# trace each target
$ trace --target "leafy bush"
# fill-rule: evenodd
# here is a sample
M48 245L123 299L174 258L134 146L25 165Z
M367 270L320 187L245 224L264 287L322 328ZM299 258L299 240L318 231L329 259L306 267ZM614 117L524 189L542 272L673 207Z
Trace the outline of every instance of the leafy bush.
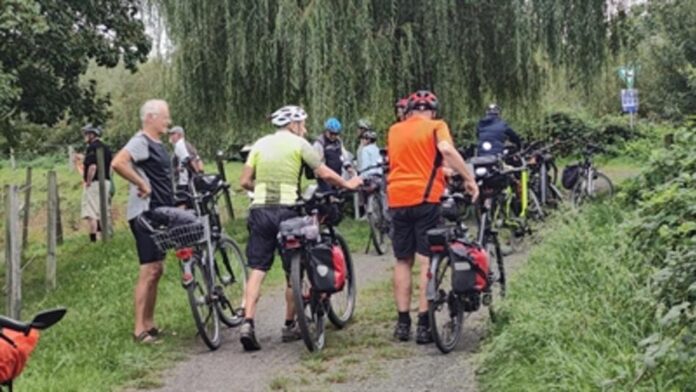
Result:
M502 323L496 326L495 336L485 349L482 383L488 390L546 390L552 385L555 390L693 390L696 380L693 370L696 366L696 147L696 133L692 127L675 131L672 146L655 151L643 173L626 186L617 204L591 206L579 214L571 212L557 218L543 233L544 240L531 254L528 264L512 279L509 298L502 311Z
M677 372L687 364L696 365L696 147L696 134L693 129L683 129L674 134L674 144L654 155L647 170L627 187L625 199L628 204L637 208L636 216L624 227L632 239L632 245L638 256L632 260L635 268L650 269L649 292L655 302L654 314L657 327L654 333L643 341L645 366L652 372L663 372L682 380L686 376Z

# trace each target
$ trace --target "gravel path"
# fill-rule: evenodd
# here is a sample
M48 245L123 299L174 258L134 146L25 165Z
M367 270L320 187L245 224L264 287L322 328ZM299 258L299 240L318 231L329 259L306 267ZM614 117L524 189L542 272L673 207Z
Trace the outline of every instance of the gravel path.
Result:
M273 380L279 376L292 376L300 365L300 357L307 352L302 342L282 343L280 339L280 327L283 321L284 302L282 288L277 287L266 290L260 302L257 323L257 335L263 350L253 353L245 353L238 341L237 329L225 330L223 346L217 352L209 352L202 343L193 348L188 358L163 374L164 386L156 391L268 391ZM351 392L358 391L477 391L474 357L485 334L488 312L483 309L471 315L465 320L464 335L457 348L451 354L443 355L434 345L418 346L413 341L406 343L390 343L397 347L407 350L407 354L395 359L380 359L380 370L364 369L367 376L360 380L347 379L340 383L319 386L309 379L309 386L289 386L290 390L326 390ZM391 279L392 258L358 254L354 256L359 287ZM513 273L527 257L527 250L506 257L507 273Z
M273 378L286 372L300 361L300 357L306 350L303 341L288 343L281 343L281 329L284 319L284 307L283 286L263 290L256 322L256 335L262 347L261 352L245 353L238 339L238 329L225 330L223 336L223 344L216 352L211 352L201 343L193 348L189 358L173 367L162 375L164 386L156 391L241 391L250 392L267 390ZM358 287L363 287L373 282L388 279L391 275L391 258L367 255L353 254Z

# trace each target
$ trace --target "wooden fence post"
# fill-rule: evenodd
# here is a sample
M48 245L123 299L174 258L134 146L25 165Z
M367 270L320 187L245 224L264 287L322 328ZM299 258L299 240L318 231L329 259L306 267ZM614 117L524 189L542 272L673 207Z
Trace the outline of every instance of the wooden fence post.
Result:
M229 189L224 190L224 198L230 221L232 221L235 219L235 215ZM216 155L216 160L218 172L220 175L222 180L227 182L225 169L224 166L224 162L223 155L222 151L218 151Z
M108 195L106 187L107 182L106 179L106 172L104 151L104 147L99 147L96 152L97 154L97 170L99 178L100 215L101 235L103 241L106 242L111 238L111 226L109 216Z
M8 185L5 187L6 203L5 213L6 215L6 239L5 243L6 265L7 296L6 311L9 317L19 319L21 315L21 307L22 297L21 292L22 274L21 267L19 219L18 212L19 208L18 193L18 187L15 185Z
M55 289L56 285L56 256L57 234L57 218L58 200L56 172L52 170L48 172L47 215L47 249L46 272L46 287L50 290Z
M56 206L56 224L55 222L56 230L57 245L63 245L64 240L61 209L60 202L60 196L58 184L56 176L55 194ZM54 174L55 176L55 171Z
M70 170L74 170L75 168L75 164L74 160L75 156L75 151L73 146L71 145L69 146L68 147L68 168L69 166Z
M31 198L32 184L32 167L28 166L26 173L26 179L24 187L25 197L23 212L22 242L22 256L24 253L28 245L28 230L30 215Z

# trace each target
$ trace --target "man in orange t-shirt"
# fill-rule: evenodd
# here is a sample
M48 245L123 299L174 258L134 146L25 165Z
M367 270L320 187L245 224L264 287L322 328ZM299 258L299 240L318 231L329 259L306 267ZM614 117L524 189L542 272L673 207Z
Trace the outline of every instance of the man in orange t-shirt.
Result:
M466 191L476 200L478 189L474 177L453 144L448 126L444 121L434 119L438 105L437 97L429 91L419 91L409 96L406 119L393 125L388 132L388 156L390 168L387 191L393 226L393 249L397 261L394 271L394 293L398 314L398 321L393 335L400 341L409 341L411 333L411 319L409 313L411 298L411 271L416 258L420 264L419 311L416 338L418 344L432 343L432 335L428 321L426 291L430 253L426 235L427 231L437 226L440 219L439 203L446 186L442 167L443 163L464 178Z

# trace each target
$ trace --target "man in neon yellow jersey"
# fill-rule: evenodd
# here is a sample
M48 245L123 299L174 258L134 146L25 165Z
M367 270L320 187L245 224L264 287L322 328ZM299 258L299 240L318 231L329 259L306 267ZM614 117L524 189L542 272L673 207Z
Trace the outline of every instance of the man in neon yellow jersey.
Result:
M272 265L278 242L277 238L280 223L297 215L291 207L295 204L300 193L300 178L304 164L313 170L316 176L339 188L355 189L362 184L361 177L356 177L347 181L321 162L321 158L304 137L306 133L305 122L307 115L303 109L297 106L286 106L271 114L271 122L277 129L275 133L261 138L253 146L242 172L240 183L243 188L255 192L248 218L249 239L246 251L248 265L251 270L245 290L245 321L240 329L240 340L245 350L255 351L261 348L255 336L254 321L261 285L266 274ZM291 289L287 286L285 324L282 330L283 342L299 339L295 322L295 312ZM287 275L289 275L289 266L283 265Z

